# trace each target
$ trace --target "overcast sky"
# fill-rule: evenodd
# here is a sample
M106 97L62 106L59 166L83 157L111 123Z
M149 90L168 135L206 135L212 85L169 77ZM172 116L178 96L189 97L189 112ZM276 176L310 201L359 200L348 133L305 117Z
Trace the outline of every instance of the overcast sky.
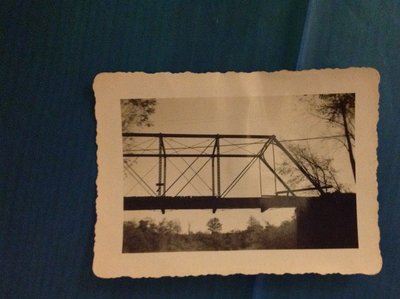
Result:
M309 113L307 105L294 96L277 97L216 98L157 99L156 111L151 117L154 126L147 128L132 128L135 132L170 133L244 134L276 135L279 140L301 139L342 134L340 130L331 127ZM171 220L176 219L180 221L183 231L190 225L192 231L204 231L208 220L212 217L218 217L223 225L223 231L246 228L248 217L253 216L263 224L267 222L276 225L285 220L290 220L293 215L293 209L273 209L262 213L258 210L220 210L215 214L207 210L200 210L166 211L165 216L159 211L130 211L124 213L124 220L142 219L148 216L159 222L164 218ZM352 175L347 153L344 147L337 140L319 140L301 141L303 145L309 146L312 151L322 156L333 159L333 166L338 172L338 180L347 186L349 190L354 190ZM261 192L265 194L273 194L274 190L273 176L256 163L232 191L230 196L259 196ZM151 187L156 184L158 172L157 159L151 158L139 158L134 169L142 176L147 173L146 179ZM211 168L207 166L201 173L203 182L196 177L192 182L194 186L189 185L183 190L182 195L198 195L198 191L205 193L209 191L205 182L210 184L211 174ZM227 162L222 162L221 179L222 188L227 186L247 162L242 159L241 161ZM177 167L182 171L191 160L174 159L168 166L168 183L172 182L179 174ZM142 187L128 176L125 180L125 195L147 195ZM187 182L182 177L182 183L175 186L177 191ZM199 169L203 162L198 161L194 168ZM190 169L185 176L189 179L193 173ZM155 143L149 147L157 149L159 143ZM177 142L190 143L195 141L186 141L181 139ZM174 141L169 141L169 145L178 146ZM260 172L262 184L260 189ZM271 158L271 152L266 156ZM278 190L282 189L278 183ZM146 145L150 145L150 140Z

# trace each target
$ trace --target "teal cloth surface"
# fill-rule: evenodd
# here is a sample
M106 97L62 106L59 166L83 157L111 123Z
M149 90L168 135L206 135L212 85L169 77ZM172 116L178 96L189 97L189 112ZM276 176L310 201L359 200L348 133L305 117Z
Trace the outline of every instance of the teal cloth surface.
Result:
M3 1L0 13L1 29L0 159L0 298L314 298L398 298L400 294L400 243L400 199L399 184L400 140L397 135L400 130L400 58L400 3L395 1L118 1L15 1ZM108 71L142 71L149 72L268 71L343 67L368 66L377 68L381 74L378 167L381 238L381 246L384 265L381 273L375 276L305 275L210 276L181 278L141 279L120 278L107 280L96 278L92 272L97 167L95 138L94 97L91 85L96 73Z

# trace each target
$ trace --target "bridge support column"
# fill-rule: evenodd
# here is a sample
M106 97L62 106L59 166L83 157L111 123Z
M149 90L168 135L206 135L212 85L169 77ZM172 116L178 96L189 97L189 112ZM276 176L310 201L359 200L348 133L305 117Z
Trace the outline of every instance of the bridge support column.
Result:
M356 198L355 194L326 194L319 200L309 200L306 205L296 208L297 228L297 238L298 248L306 249L329 248L358 248L357 218L356 205Z

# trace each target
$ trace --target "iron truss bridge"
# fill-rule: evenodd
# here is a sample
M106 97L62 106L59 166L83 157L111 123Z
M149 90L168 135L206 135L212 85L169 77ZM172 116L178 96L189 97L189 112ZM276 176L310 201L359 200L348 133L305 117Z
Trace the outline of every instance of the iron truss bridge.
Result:
M124 210L160 210L164 213L168 209L210 209L214 212L218 209L247 209L256 208L262 211L272 207L296 207L304 205L308 200L322 197L331 186L321 186L294 157L274 135L192 134L136 133L123 133L123 153L125 180L135 182L134 187L140 188L143 194L124 194ZM308 182L307 186L297 189L290 188L287 178L279 174L276 168L276 151L294 166L303 177L303 181ZM259 186L260 190L258 195L244 196L231 195L231 192L251 169L258 165L259 169ZM272 194L263 195L264 172L267 172L272 181L269 185L274 187ZM222 169L222 164L237 165L241 159L240 168L236 167L235 175L228 179L224 177L233 172ZM152 160L153 166L144 173L139 173L140 165L149 165ZM203 185L207 194L200 194L198 185ZM178 167L177 159L181 163ZM277 191L278 186L282 189Z

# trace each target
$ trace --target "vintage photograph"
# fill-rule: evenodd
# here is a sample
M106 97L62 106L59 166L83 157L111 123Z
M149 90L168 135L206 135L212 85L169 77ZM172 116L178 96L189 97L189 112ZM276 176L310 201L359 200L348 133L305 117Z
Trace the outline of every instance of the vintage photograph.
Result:
M355 181L356 173L354 152L355 138L355 108L356 94L352 93L334 94L311 94L292 96L261 97L177 98L143 98L121 99L121 121L123 149L124 197L123 253L150 252L285 249L358 248Z
M351 68L342 70L314 70L297 72L211 73L198 74L190 73L104 73L97 75L93 85L96 101L98 175L97 180L96 221L93 270L97 276L106 278L126 276L137 278L175 276L220 275L271 273L275 274L330 273L352 274L356 273L373 274L380 271L382 263L379 247L377 168L378 74L374 69Z

